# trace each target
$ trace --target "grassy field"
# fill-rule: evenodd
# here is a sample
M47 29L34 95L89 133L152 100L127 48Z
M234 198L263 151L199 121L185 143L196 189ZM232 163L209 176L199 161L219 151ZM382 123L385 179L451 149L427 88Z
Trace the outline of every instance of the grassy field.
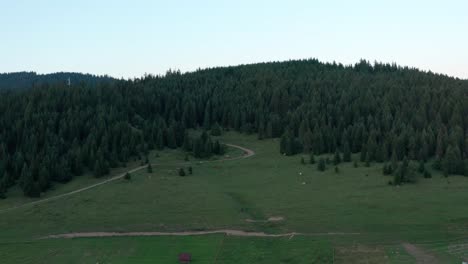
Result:
M34 256L40 256L49 263L126 263L130 262L139 263L174 263L175 257L180 251L190 251L197 259L196 263L310 263L314 260L318 263L414 263L414 259L401 246L402 242L414 243L435 255L444 263L454 263L466 257L468 232L468 178L457 176L446 178L434 171L431 179L420 178L417 184L394 187L387 184L391 177L381 175L382 164L373 164L368 168L361 164L355 169L350 162L341 164L337 174L331 165L325 172L318 172L315 165L300 165L300 156L286 157L279 155L277 140L258 140L253 136L226 133L222 137L222 141L243 146L255 151L256 155L246 159L205 163L192 160L193 176L178 177L176 163L184 162L185 154L174 149L150 154L151 162L162 164L154 167L151 175L144 170L132 174L132 181L119 180L61 199L0 213L0 254L2 263L19 263L37 260ZM74 232L112 231L118 232L137 231L165 231L210 230L223 228L272 233L301 232L311 235L291 238L240 238L217 235L185 237L135 237L35 240L46 235ZM88 175L62 186L57 186L48 196L65 192L98 181ZM0 201L0 209L30 201L13 191L10 198ZM283 221L267 222L268 217L283 217ZM230 149L229 156L242 155L238 149ZM138 166L139 161L127 167Z
M206 236L171 237L126 237L93 239L91 238L46 240L37 242L6 245L0 245L0 258L3 263L99 263L178 263L178 254L182 252L190 252L193 257L193 263L276 263L280 262L285 263L332 263L332 249L327 243L308 238L298 237L290 239L245 238L229 237L222 235L208 235Z

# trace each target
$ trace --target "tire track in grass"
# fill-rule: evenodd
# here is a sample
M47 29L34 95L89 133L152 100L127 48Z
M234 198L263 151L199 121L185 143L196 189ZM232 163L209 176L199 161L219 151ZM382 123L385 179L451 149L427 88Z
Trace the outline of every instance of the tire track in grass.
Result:
M216 264L219 256L222 251L224 242L226 238L226 234L225 233L220 243L219 248L217 251L217 252L215 256L214 262L212 263Z

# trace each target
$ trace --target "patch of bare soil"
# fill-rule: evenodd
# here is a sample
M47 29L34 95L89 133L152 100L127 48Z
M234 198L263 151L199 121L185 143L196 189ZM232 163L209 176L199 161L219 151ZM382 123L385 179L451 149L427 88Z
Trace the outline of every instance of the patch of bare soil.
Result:
M439 263L436 257L428 252L417 246L413 244L409 243L403 243L402 245L407 252L416 259L416 263L419 264L434 264Z

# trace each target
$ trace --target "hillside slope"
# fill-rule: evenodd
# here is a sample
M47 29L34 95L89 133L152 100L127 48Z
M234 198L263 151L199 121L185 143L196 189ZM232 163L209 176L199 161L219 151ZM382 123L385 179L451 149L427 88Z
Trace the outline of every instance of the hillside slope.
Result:
M48 189L54 181L66 182L86 171L93 171L97 177L107 173L109 167L121 166L132 158L144 156L152 149L184 147L188 152L200 148L187 134L187 129L198 128L219 130L220 127L248 133L258 133L259 139L281 137L280 151L288 156L301 152L320 154L325 153L343 153L345 157L360 152L362 161L392 161L394 171L401 160L418 160L422 163L435 158L435 167L448 174L466 174L468 150L468 81L387 64L370 64L364 60L352 66L323 63L316 60L299 60L207 69L189 73L169 72L164 76L146 76L140 79L74 86L68 90L65 83L34 88L18 93L6 93L0 99L0 194L4 194L9 187L19 183L26 195L35 196ZM413 180L405 173L401 173L398 184Z

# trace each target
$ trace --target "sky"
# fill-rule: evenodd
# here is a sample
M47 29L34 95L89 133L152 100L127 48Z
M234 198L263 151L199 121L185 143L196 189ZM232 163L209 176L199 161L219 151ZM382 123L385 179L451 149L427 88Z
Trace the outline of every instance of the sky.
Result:
M169 69L179 69L184 72L209 67L295 59L316 58L322 61L352 64L362 59L399 64L468 79L468 1L462 0L412 0L394 0L390 1L368 0L267 1L243 0L230 1L136 0L131 1L109 0L52 1L0 0L0 72L33 71L44 73L63 71L82 72L128 78L140 77L144 74L163 74Z

